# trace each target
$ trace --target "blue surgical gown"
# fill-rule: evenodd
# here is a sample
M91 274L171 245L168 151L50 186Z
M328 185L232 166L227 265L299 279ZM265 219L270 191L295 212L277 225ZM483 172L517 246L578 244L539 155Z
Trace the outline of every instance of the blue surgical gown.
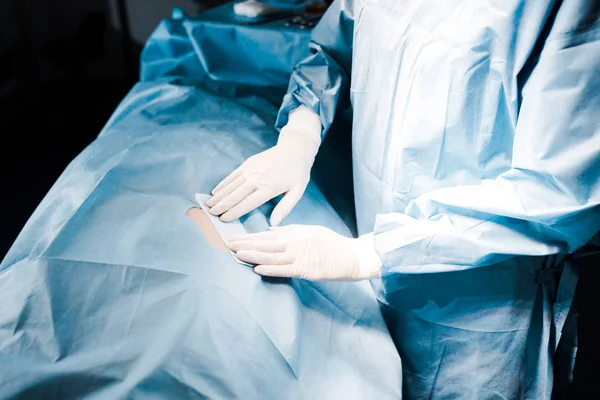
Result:
M337 114L350 104L353 110L352 153L358 233L374 232L375 247L383 261L381 280L374 284L403 363L405 398L532 398L550 398L553 382L553 354L575 279L567 279L562 271L576 271L581 259L598 256L593 247L600 225L600 3L587 0L541 1L507 0L472 1L336 0L314 32L309 56L295 68L277 123L279 127L286 124L289 111L303 104L320 114L325 134Z

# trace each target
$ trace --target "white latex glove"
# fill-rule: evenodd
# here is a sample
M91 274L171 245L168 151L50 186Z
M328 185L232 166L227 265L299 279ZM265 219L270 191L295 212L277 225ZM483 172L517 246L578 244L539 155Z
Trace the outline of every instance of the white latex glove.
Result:
M235 220L251 211L280 194L285 194L273 211L271 217L271 225L276 226L285 218L301 198L310 179L310 172L321 141L321 124L319 116L308 108L302 106L290 113L288 124L282 129L277 144L273 147L251 157L216 186L212 192L213 196L206 203L212 215L221 215L220 220L227 222Z
M278 277L293 277L316 281L355 281L379 277L379 270L381 266L381 261L375 249L372 234L364 235L357 239L344 237L324 227L307 225L291 225L289 226L271 228L270 231L236 237L231 239L228 245L240 260L256 265L254 271L260 275Z

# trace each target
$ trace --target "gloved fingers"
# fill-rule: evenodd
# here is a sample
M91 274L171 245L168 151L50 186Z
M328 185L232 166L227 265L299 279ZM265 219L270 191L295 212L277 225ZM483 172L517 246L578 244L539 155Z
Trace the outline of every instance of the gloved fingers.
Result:
M269 194L269 192L263 189L258 189L242 200L237 204L230 209L224 214L220 218L222 221L229 222L237 219L255 209L274 197Z
M287 192L280 201L274 209L271 215L270 222L271 226L277 226L288 216L291 211L295 206L303 195L304 189L300 190L295 188Z
M226 186L233 182L239 177L241 176L241 172L240 168L239 168L235 170L221 181L211 192L211 194L215 195L222 189Z
M226 197L232 193L238 188L246 183L245 177L240 176L223 188L209 199L206 201L206 205L211 208L216 205Z
M310 229L311 225L291 224L292 225L278 226L273 226L269 227L269 231L276 232L280 234L290 233L290 232L303 230L306 229Z
M247 262L251 264L260 265L264 264L273 265L282 265L289 264L293 262L293 257L290 253L282 252L271 252L271 250L265 251L245 250L241 250L236 253L236 257L241 260Z
M251 234L247 234L231 237L229 240L230 244L235 242L244 241L263 241L277 239L281 236L278 233L270 231L263 232L255 233Z
M246 250L252 250L264 252L282 252L286 251L287 247L287 242L282 240L278 240L267 240L245 241L240 241L230 242L228 246L229 249L235 252Z
M310 229L314 227L311 225L306 225L292 224L294 225L277 226L273 227L269 227L269 232L276 234L279 238L283 239L287 238L312 237L315 235L315 231Z
M262 276L289 278L296 276L295 268L293 264L277 265L265 265L258 265L254 268L254 272Z
M244 183L244 184L235 189L234 191L224 198L217 203L209 210L211 214L216 215L220 215L224 213L229 210L255 191L254 185L249 183Z

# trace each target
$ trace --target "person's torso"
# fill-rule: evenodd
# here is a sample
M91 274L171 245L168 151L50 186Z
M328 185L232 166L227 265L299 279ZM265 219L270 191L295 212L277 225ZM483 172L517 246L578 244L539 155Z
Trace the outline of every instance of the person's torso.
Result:
M351 87L351 98L354 111L353 134L353 155L357 208L362 210L358 218L359 231L371 231L375 214L395 211L401 213L410 201L429 191L444 187L479 183L484 179L493 179L510 168L514 133L519 109L519 90L517 77L533 48L550 10L549 1L527 2L521 0L499 1L443 1L371 0L360 2L355 23Z

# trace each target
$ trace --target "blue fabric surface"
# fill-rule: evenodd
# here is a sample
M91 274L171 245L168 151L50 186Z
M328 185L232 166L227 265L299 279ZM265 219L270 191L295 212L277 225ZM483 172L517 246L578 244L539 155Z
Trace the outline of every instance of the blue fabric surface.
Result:
M291 26L287 28L281 20L258 25L249 26L241 24L233 17L232 4L226 4L193 18L187 18L181 15L165 21L159 25L146 44L142 57L141 81L150 81L168 78L176 78L187 83L192 83L212 81L214 84L226 82L247 85L265 87L281 89L288 85L290 73L295 65L307 56L310 32ZM277 104L282 100L277 97Z
M263 54L259 65L248 59L238 74L206 43L215 31L200 22L183 18L164 21L147 43L142 62L142 79L122 102L96 140L70 164L35 211L0 265L0 398L172 399L185 398L304 399L308 398L355 399L400 399L402 377L400 361L369 283L311 283L303 280L266 280L235 262L230 255L210 246L192 220L183 214L194 205L194 193L207 192L246 158L275 144L277 133L273 127L284 86L276 87L290 74L299 42L289 43L291 54L281 59L279 48ZM352 233L313 182L286 223L322 224L346 236ZM264 230L273 204L268 203L241 220L249 232ZM230 50L240 44L234 36ZM260 69L271 72L269 77L258 73Z
M385 305L386 319L403 360L405 393L408 398L548 398L552 389L554 346L568 301L555 302L557 282L565 265L575 271L583 257L596 253L600 223L600 57L600 9L597 2L584 0L562 1L484 1L341 0L334 2L311 36L311 54L296 67L276 125L285 126L289 112L302 104L320 114L325 135L335 116L351 102L354 116L352 133L354 180L358 233L374 232L375 246L383 262L379 299ZM574 283L564 290L561 299L572 298Z

